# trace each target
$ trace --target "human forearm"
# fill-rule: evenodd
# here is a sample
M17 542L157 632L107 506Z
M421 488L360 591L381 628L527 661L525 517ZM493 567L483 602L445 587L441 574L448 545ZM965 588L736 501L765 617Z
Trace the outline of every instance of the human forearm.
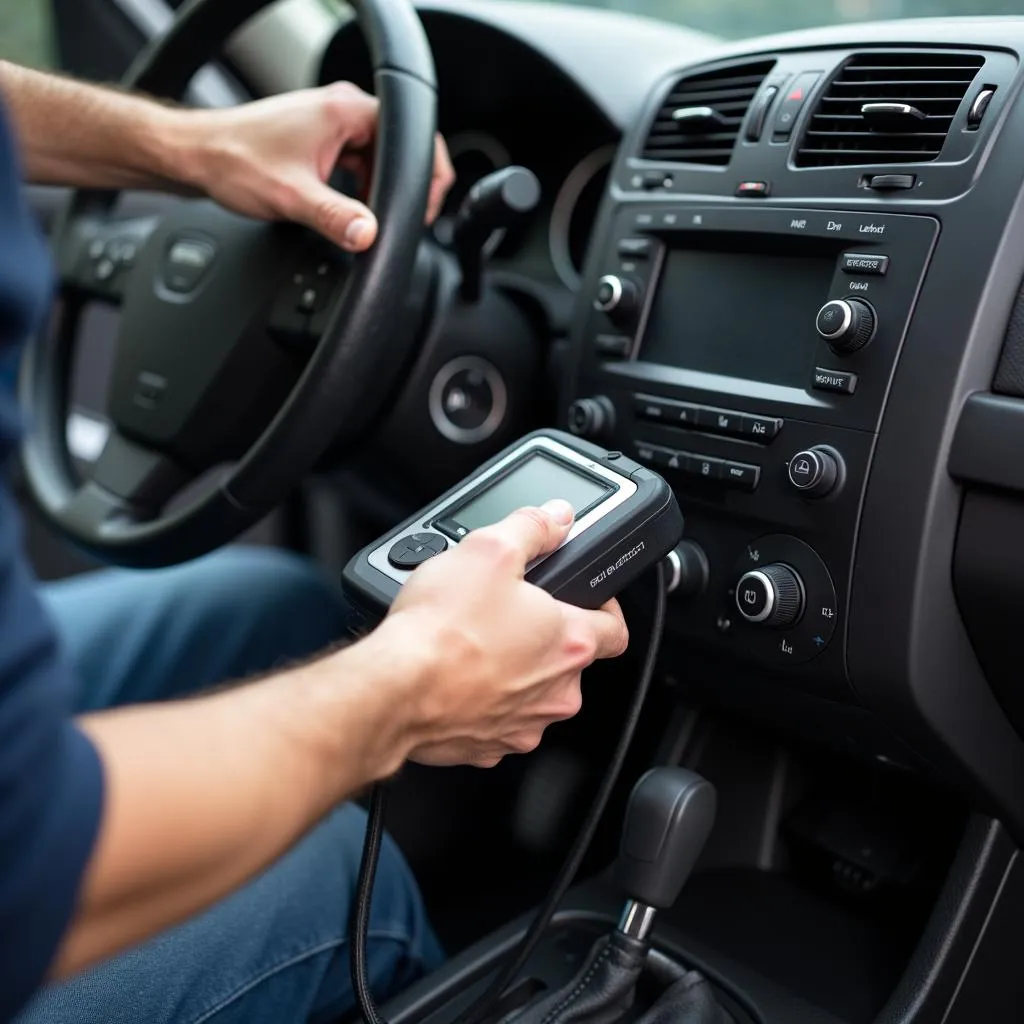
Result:
M133 708L86 717L81 723L99 750L106 776L105 808L99 840L84 883L79 910L54 969L57 975L72 972L196 913L243 884L279 856L339 801L398 768L416 738L405 726L396 692L396 677L415 685L416 670L383 633L314 664L259 682L195 700Z
M185 181L179 151L183 141L178 123L183 112L141 97L48 74L0 61L0 89L17 131L27 178L34 183L70 186L183 190L192 184Z

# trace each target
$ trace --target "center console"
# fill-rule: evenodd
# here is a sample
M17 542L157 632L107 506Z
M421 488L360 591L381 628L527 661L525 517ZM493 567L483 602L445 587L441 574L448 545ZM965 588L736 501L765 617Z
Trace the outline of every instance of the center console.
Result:
M636 757L702 771L720 790L718 844L652 931L653 950L703 974L735 1021L903 1024L1018 1018L1024 992L1012 954L1024 908L1019 852L1024 836L1024 745L981 669L963 623L996 602L960 607L953 586L954 550L965 497L958 480L1006 488L1010 445L961 444L952 474L948 454L966 398L992 389L998 367L1021 397L1019 326L1016 362L1000 366L1000 350L1024 269L1024 105L1020 101L1024 23L1011 19L861 27L805 33L670 75L656 88L622 140L591 239L570 335L559 425L657 469L673 487L686 521L659 667L658 740ZM523 975L523 1000L569 983L594 932L613 926L622 896L600 871L569 893L547 942ZM395 1006L397 1020L448 1023L526 925L520 919L458 957L445 978L424 985ZM1008 548L983 554L984 530L972 535L975 566L1003 566L1003 594L1019 593ZM921 857L931 866L916 888L906 883L904 853L934 841ZM801 779L784 749L793 733L813 756ZM862 885L889 887L869 909L845 897ZM749 731L701 729L704 713ZM918 818L924 793L937 804L929 825ZM977 582L993 573L961 568Z
M769 208L680 200L619 203L596 247L597 280L582 323L575 392L567 407L569 429L619 447L662 472L676 487L689 515L687 534L705 546L711 572L707 592L674 618L678 632L742 657L785 669L834 697L844 696L843 625L856 524L874 438L895 365L940 225L933 217L795 207Z

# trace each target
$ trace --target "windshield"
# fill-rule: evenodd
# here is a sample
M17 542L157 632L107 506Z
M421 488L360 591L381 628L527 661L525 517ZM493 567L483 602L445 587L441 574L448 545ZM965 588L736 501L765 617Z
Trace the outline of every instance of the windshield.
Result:
M964 15L1007 15L1021 13L1021 0L593 0L587 5L626 11L673 22L726 39L738 39L808 27L882 19Z

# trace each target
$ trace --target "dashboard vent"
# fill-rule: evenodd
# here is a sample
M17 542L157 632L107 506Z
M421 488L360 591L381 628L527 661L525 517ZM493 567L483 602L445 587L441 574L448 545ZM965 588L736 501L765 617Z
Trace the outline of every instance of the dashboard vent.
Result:
M862 53L851 58L840 70L815 108L798 151L797 166L814 167L884 163L917 163L935 160L940 153L958 109L985 59L978 53L940 51Z
M748 108L764 79L774 65L773 60L724 67L683 77L676 83L659 109L646 139L641 156L649 160L723 166L728 164L742 123Z

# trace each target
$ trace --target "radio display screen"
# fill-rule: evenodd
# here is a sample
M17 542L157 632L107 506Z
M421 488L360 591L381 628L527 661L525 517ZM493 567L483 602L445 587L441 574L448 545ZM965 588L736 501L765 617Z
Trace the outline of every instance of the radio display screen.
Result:
M710 248L674 248L667 252L638 356L645 362L786 386L805 388L810 380L818 340L814 316L827 299L836 266L836 252L819 250L795 255L776 252L728 251Z
M615 490L612 484L545 453L536 452L530 455L493 483L488 484L467 502L441 513L440 519L446 520L458 537L460 529L469 532L495 523L522 506L538 506L550 499L559 498L570 502L578 518Z

